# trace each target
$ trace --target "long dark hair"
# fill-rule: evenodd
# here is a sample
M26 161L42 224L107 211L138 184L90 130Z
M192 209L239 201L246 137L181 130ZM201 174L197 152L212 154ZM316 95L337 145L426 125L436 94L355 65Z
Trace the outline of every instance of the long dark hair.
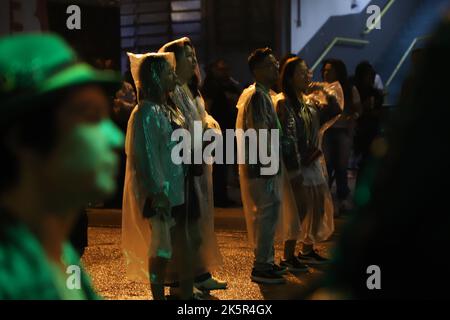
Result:
M165 67L168 63L166 59L162 57L148 56L144 60L141 64L139 71L139 77L141 84L141 88L139 88L138 95L139 100L146 98L149 99L156 98L160 98L164 93L165 88L162 87L161 82L161 75Z
M293 57L295 58L288 59L282 69L281 75L280 79L282 91L289 103L295 113L299 114L303 121L304 126L303 130L304 130L303 134L308 138L311 134L312 126L312 116L309 108L304 108L302 104L298 98L298 96L293 87L292 80L294 76L296 67L305 61L298 57Z
M292 106L296 111L300 110L301 106L296 93L292 85L292 82L296 68L299 64L304 63L304 60L298 57L294 57L287 60L283 67L281 71L280 81L280 85L281 89L285 96L290 102Z
M363 61L358 64L356 68L355 67L354 83L358 90L361 96L361 100L364 100L364 97L368 96L373 89L373 83L375 79L376 75L376 72L372 65L367 61ZM369 86L370 87L367 87L364 80L368 75L372 79Z
M347 69L345 64L342 60L336 59L328 59L324 61L323 60L321 74L324 80L324 71L326 64L330 64L335 72L337 77L337 80L340 84L343 90L344 96L345 105L350 106L353 102L352 86L349 80L348 75Z

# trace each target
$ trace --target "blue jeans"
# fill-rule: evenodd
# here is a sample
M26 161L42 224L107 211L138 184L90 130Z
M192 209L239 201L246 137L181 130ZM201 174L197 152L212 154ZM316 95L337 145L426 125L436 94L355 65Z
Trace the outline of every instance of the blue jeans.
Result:
M261 271L271 270L274 263L274 241L276 229L280 211L280 176L269 178L260 178L250 179L250 187L251 196L256 208L253 225L255 238L255 252L254 269Z

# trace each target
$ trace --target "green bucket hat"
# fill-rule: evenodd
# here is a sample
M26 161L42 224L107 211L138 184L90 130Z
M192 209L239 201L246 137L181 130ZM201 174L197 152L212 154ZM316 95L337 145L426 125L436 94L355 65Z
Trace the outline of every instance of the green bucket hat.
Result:
M0 121L6 121L17 113L21 113L33 107L33 100L59 90L75 86L87 84L97 84L111 92L119 89L121 84L120 76L112 71L102 71L96 70L87 64L80 61L76 54L64 40L54 34L42 33L33 33L29 34L23 34L0 38Z

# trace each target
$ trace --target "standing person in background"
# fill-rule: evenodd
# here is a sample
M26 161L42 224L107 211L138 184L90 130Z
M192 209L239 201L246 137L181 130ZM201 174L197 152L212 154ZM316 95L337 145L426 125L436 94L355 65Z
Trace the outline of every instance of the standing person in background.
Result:
M245 164L239 164L239 172L242 198L249 240L254 250L255 257L251 277L254 282L266 284L275 284L286 283L283 276L286 272L286 268L275 264L274 257L274 239L280 212L281 192L281 168L274 174L265 175L261 172L265 167L258 158L256 164L249 163L249 142L244 137L237 135L238 147L238 158L241 151L245 153ZM256 83L244 90L237 104L238 114L236 125L237 130L242 129L244 132L249 129L254 129L259 136L260 130L269 130L268 141L272 140L270 135L271 130L281 130L272 100L274 93L269 89L278 81L279 65L270 48L260 48L252 52L248 59L249 67ZM279 144L275 146L268 143L268 148L279 148ZM261 143L256 140L256 144Z
M450 146L448 140L450 133L449 119L448 78L450 71L450 14L447 14L445 21L439 26L426 47L409 92L410 96L403 100L394 111L381 144L374 148L368 169L372 173L365 176L359 184L361 189L360 197L355 197L358 206L355 214L342 232L335 251L334 262L324 283L326 290L318 290L313 298L322 299L440 299L448 297L450 259L436 259L446 252L450 245L450 217L448 210L448 188L442 187L442 182L449 181ZM368 266L378 266L381 273L381 290L371 290L366 283ZM405 262L418 255L422 261L427 261L427 270L434 270L426 274L426 279L418 280L418 269L405 267Z
M123 147L123 135L110 119L108 95L118 89L121 80L115 73L95 70L86 64L79 61L77 56L67 44L57 36L46 34L23 34L0 39L0 115L1 127L0 141L2 178L0 188L0 299L93 299L97 298L73 248L67 241L75 220L86 203L111 196L116 188L115 177L118 165L117 150ZM72 288L67 285L68 273L73 272L73 267L79 267L81 286Z
M176 242L183 254L178 258L176 268L180 277L181 299L192 299L193 273L190 261L193 251L189 236L186 232L186 214L189 198L185 196L185 177L183 164L174 164L171 158L171 152L176 143L170 139L174 130L183 127L184 119L180 111L171 107L168 102L169 94L175 87L174 55L167 53L145 55L140 61L135 55L130 54L135 69L136 85L139 91L139 104L131 115L128 127L126 144L127 164L123 206L122 241L127 263L127 275L132 279L146 278L147 271L154 300L165 300L164 287L168 262L172 260L173 246Z
M207 69L206 77L201 91L205 99L207 108L213 118L216 119L223 131L223 145L227 146L227 139L225 133L225 129L234 129L237 115L237 111L235 107L242 90L239 83L231 77L229 68L223 59L219 59L210 65ZM225 164L215 164L213 166L213 178L214 200L214 205L218 207L228 207L234 204L229 198L227 192L227 183L228 169L232 166ZM227 148L223 148L223 158L227 160Z
M122 130L125 134L126 133L128 121L133 110L137 103L135 90L130 82L123 80L120 90L116 92L113 107L113 118Z
M330 83L338 81L343 89L344 97L344 110L340 117L333 126L325 132L323 144L330 190L334 181L336 181L337 200L338 204L337 207L339 211L334 214L338 215L350 209L347 201L350 191L348 184L348 175L347 171L353 142L354 131L355 125L361 111L361 104L358 90L349 81L346 67L343 61L335 59L329 59L323 62L322 73L322 77L325 82Z
M419 70L420 65L423 63L425 50L422 48L416 48L411 54L411 68L408 75L402 84L400 96L399 101L400 103L404 102L408 102L408 99L413 96L413 87L415 79Z
M136 107L137 101L134 87L127 81L123 80L120 90L115 93L115 97L113 100L113 104L111 117L116 124L122 131L125 136L126 134L128 121L134 108ZM118 191L114 197L104 205L107 207L118 208L122 208L123 193L126 165L126 157L125 150L121 150L120 155L120 162L118 178Z
M211 290L222 290L227 288L227 282L212 276L211 272L224 263L220 252L214 226L214 202L213 179L213 165L204 162L202 166L203 175L195 181L195 185L199 193L203 195L200 202L200 209L202 215L199 221L200 225L201 238L206 240L201 245L199 251L200 255L200 259L197 264L195 283L196 288L207 293ZM200 90L200 86L202 82L199 63L197 59L196 50L192 46L194 74L189 83L189 89L188 96L193 99L194 104L196 108L195 112L199 115L202 123L203 131L211 130L223 137L219 123L208 113L205 101ZM205 147L209 144L205 142L202 147Z
M361 102L361 114L357 121L354 143L355 156L360 157L358 168L358 182L359 176L363 171L370 154L370 148L374 139L375 139L380 132L380 114L383 103L383 92L373 87L375 76L375 70L369 62L366 61L359 63L355 70L354 84L358 90Z
M214 212L212 188L212 167L206 163L196 164L192 161L187 175L191 186L187 191L192 202L189 206L189 217L197 223L192 223L189 235L198 240L195 253L192 257L195 271L195 288L197 296L201 296L201 292L197 288L206 291L227 288L227 283L212 276L211 272L220 266L223 262L214 230ZM194 149L197 145L203 147L203 131L212 128L220 130L219 124L206 112L203 99L198 89L198 84L200 83L198 65L194 48L189 38L184 37L165 44L158 52L174 52L177 66L176 70L178 82L170 97L172 102L181 110L186 120L186 126L190 133L192 141L192 159L194 159L194 153L203 151ZM195 121L202 126L201 136L194 131ZM176 281L177 275L172 273L171 278Z
M307 269L304 264L321 264L326 263L327 259L319 254L314 246L318 243L327 240L334 232L333 205L331 195L321 162L322 153L320 144L323 130L341 114L341 107L333 91L320 84L311 83L311 74L304 60L297 57L288 60L282 71L281 80L283 91L281 98L277 100L276 110L279 117L283 132L283 138L290 138L283 145L283 159L288 171L287 177L290 181L284 191L287 195L291 194L295 201L297 216L293 215L288 212L283 212L283 217L288 215L294 218L290 224L299 226L300 231L297 239L290 239L285 242L284 258L282 265L293 271L301 271ZM295 258L295 249L297 240L302 243L301 253ZM324 97L323 102L316 99L319 94ZM283 203L290 202L287 198Z

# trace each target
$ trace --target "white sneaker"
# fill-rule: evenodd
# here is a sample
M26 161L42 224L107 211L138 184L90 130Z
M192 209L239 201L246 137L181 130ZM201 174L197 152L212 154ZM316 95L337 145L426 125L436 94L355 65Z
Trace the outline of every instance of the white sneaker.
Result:
M198 289L195 285L193 288L193 294L194 300L206 300L205 295L205 294L202 290Z
M194 300L205 300L205 293L199 289L195 286L193 288L193 296ZM170 287L170 297L172 297L174 299L179 299L180 293L180 288L178 287Z
M203 291L218 290L222 290L227 289L227 282L219 280L219 279L212 277L211 277L206 280L201 282L195 283L195 286L199 289Z

